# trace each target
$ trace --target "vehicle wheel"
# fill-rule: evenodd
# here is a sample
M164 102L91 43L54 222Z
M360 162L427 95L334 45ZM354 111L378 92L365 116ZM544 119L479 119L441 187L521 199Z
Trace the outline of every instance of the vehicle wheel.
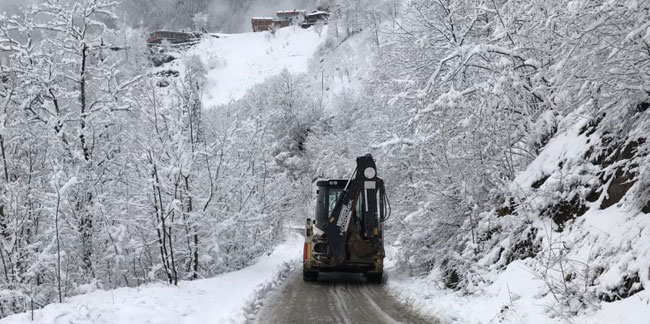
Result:
M316 282L318 278L318 272L316 271L303 271L303 280L309 282Z
M365 276L368 283L379 284L381 284L383 280L383 272L380 272L376 273L366 273Z

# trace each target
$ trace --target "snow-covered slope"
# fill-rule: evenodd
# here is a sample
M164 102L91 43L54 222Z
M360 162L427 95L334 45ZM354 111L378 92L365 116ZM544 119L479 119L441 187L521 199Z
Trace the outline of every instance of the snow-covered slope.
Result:
M253 306L257 298L281 279L297 263L301 253L302 237L294 233L286 242L278 246L273 253L262 257L256 264L238 271L224 274L214 278L192 281L183 281L176 287L161 283L135 288L123 288L107 291L100 290L90 293L73 297L61 304L52 304L34 312L33 322L30 313L17 314L0 320L1 324L36 323L79 323L110 324L125 323L136 324L140 323L163 324L223 323L244 322L247 315L245 309Z
M362 32L348 37L341 43L335 36L331 36L318 54L317 59L311 67L312 73L308 75L310 82L309 88L314 97L322 96L322 107L328 110L334 109L338 101L347 94L351 97L358 96L371 79L376 61L376 47L368 32Z
M207 36L198 44L181 55L185 57L196 56L200 58L207 72L205 85L203 93L203 105L208 108L213 106L226 104L233 100L241 99L251 87L261 83L270 77L278 74L285 69L294 74L307 72L309 61L327 36L327 31L319 33L312 29L304 29L294 26L277 30L274 35L268 32L233 34L223 34ZM165 69L172 69L183 70L183 60L177 60L163 67Z
M632 177L623 181L617 179L624 172L610 171L614 176L605 182L608 167L623 169L627 163L633 164L646 155L634 147L641 141L631 127L622 131L628 138L620 142L603 142L601 138L607 134L603 126L585 119L582 111L566 116L559 125L559 131L525 170L517 175L512 184L514 212L495 218L487 212L484 217L492 217L491 228L487 220L480 228L481 232L492 230L492 238L476 244L462 256L470 260L474 257L473 251L488 247L478 260L472 260L475 285L462 292L446 289L442 283L443 274L436 270L425 277L409 278L393 270L389 285L397 294L425 312L452 322L469 323L631 323L650 324L650 246L650 219L647 212L638 206L634 192L641 181ZM638 172L635 165L630 172ZM606 199L615 200L605 205ZM392 248L393 257L398 248Z

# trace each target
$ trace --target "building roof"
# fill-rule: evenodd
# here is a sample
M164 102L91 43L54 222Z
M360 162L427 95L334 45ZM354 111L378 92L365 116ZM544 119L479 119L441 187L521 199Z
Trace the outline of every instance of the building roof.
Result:
M291 10L289 11L278 11L275 13L279 16L287 15L292 16L303 14L307 11L303 10Z
M308 15L306 16L315 15L330 15L330 13L325 11L314 11L305 15Z

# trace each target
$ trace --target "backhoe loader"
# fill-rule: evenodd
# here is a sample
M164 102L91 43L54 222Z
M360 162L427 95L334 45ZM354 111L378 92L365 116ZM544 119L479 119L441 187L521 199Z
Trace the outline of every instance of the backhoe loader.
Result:
M348 179L320 179L316 181L317 193L315 219L308 218L306 222L303 258L303 280L308 281L317 281L319 272L346 272L363 273L369 283L381 283L383 275L383 262L385 255L383 243L383 224L390 214L390 205L386 195L383 180L378 177L375 162L370 154L356 158L356 168Z

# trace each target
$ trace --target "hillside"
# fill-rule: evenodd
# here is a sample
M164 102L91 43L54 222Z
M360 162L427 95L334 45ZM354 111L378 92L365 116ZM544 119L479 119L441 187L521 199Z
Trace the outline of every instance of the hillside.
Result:
M447 283L445 274L435 271L419 279L396 278L390 285L405 298L413 298L418 306L433 314L466 323L524 322L529 323L562 323L569 320L576 323L646 323L650 296L647 290L650 248L650 224L645 207L641 208L633 192L639 185L628 172L635 172L634 160L646 156L637 150L638 139L602 143L603 129L579 112L558 120L558 130L535 160L513 180L510 190L513 194L508 204L496 211L481 214L477 228L477 242L462 255L476 265L471 269L473 286L467 287L471 293L451 293L440 288L440 283ZM630 120L640 117L638 112L630 111ZM623 137L636 133L625 128Z
M285 70L293 74L299 74L307 72L309 63L316 51L327 37L327 32L318 33L313 30L306 30L294 25L293 27L280 29L273 35L269 33L215 34L204 36L202 41L181 54L182 59L165 65L157 69L163 71L168 69L183 71L188 59L194 56L199 57L204 67L206 81L202 90L203 95L202 100L205 107L224 105L242 98L252 87Z
M642 314L648 311L648 237L646 177L646 93L621 98L616 87L597 104L591 89L572 73L578 72L600 74L599 70L584 68L578 58L571 58L576 70L559 70L569 63L551 57L533 60L523 48L507 45L485 45L483 34L467 35L467 44L460 48L439 46L440 54L419 42L428 37L429 29L420 29L423 17L412 18L407 6L399 25L387 19L371 28L351 29L345 18L329 26L327 37L306 74L295 81L302 107L290 107L298 134L307 134L305 138L289 136L286 148L273 152L275 162L309 180L321 176L341 176L349 172L345 163L361 153L372 152L390 186L391 198L398 211L386 228L392 246L389 288L428 314L463 323L525 322L538 323L573 321L595 323L625 322L643 323ZM233 107L271 103L276 99L258 99L249 94ZM630 69L614 59L597 61L603 68ZM624 41L639 30L629 26L610 41ZM266 93L280 80L271 80L252 91ZM531 66L524 74L512 65L520 63ZM491 67L476 71L470 62ZM624 58L631 54L624 51L611 54ZM580 89L575 98L568 93L569 89ZM592 55L587 45L579 55ZM492 24L473 27L490 31ZM610 15L624 20L624 13L617 12ZM549 40L563 46L570 40ZM611 78L623 78L615 69ZM562 87L556 93L550 82ZM410 33L399 33L410 24ZM519 8L508 8L513 15Z
M26 320L32 307L47 320L57 317L94 321L99 318L122 319L118 313L130 305L152 299L164 311L175 292L189 300L201 300L195 295L227 285L224 278L237 277L238 295L223 313L184 303L167 315L175 320L208 314L235 321L251 320L268 289L286 279L294 295L292 309L313 290L296 275L286 276L302 241L288 232L314 213L314 180L350 175L356 157L371 152L386 187L393 213L383 227L386 250L384 285L370 288L354 277L330 277L315 284L331 303L323 314L332 320L350 318L420 318L411 308L447 323L648 323L650 298L650 143L647 139L650 126L650 4L645 1L449 1L381 0L331 1L329 21L306 30L290 27L271 32L234 34L208 33L194 46L150 47L143 42L141 25L122 26L116 4L108 0L81 0L75 3L46 1L12 15L0 15L0 159L0 317L22 312L11 320ZM357 293L372 310L354 314ZM391 309L388 315L368 295L376 292ZM267 271L254 281L239 273ZM211 8L208 2L196 3L193 13ZM161 8L158 19L175 13L171 8ZM278 307L291 300L279 296L272 304ZM108 306L108 295L125 298ZM176 22L198 20L200 16L184 16ZM280 250L276 261L263 256ZM85 313L86 302L100 305Z

